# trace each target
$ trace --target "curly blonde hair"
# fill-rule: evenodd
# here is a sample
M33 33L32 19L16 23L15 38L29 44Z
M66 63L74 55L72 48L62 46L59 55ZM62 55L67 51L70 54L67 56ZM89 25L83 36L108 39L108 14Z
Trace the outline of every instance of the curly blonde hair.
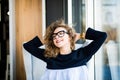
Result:
M52 57L56 57L59 53L60 52L59 48L55 46L53 42L52 35L53 34L55 29L59 27L62 27L66 29L70 37L71 49L72 50L74 50L75 46L75 30L67 25L68 24L65 24L63 19L59 19L61 20L58 20L52 23L48 26L44 37L45 51L45 57L49 57L48 58Z

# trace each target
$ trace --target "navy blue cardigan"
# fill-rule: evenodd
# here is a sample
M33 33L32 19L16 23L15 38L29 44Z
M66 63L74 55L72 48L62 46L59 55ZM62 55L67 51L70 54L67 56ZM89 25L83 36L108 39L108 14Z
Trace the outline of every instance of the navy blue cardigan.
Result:
M44 57L44 51L46 50L38 48L39 47L43 45L39 38L37 36L28 42L23 44L24 48L30 53L36 57L40 59L41 59L47 63L47 68L50 69L64 69L69 68L76 67L84 65L86 65L86 64L91 58L98 50L104 42L107 36L108 35L104 32L99 31L89 28L88 28L86 32L85 38L93 41L91 43L84 47L82 47L76 50L73 50L70 54L64 55L59 54L57 57L53 58L48 58Z

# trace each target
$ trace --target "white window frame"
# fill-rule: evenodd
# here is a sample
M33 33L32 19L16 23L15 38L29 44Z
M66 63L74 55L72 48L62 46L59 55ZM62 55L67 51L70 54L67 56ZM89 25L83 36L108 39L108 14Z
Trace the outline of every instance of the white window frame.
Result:
M9 13L10 11L9 16L9 33L10 39L9 43L10 47L9 46L10 54L10 80L16 80L16 61L15 63L16 59L16 43L15 45L16 40L14 39L16 39L15 28L15 0L9 0Z

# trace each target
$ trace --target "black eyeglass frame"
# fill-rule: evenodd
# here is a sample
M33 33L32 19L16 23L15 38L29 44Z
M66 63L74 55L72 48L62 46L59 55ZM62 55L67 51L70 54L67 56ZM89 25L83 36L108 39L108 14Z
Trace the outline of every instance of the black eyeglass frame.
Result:
M52 39L55 40L56 36L61 37L62 37L66 34L64 33L68 34L69 33L63 30L60 31L56 33L53 33L52 35Z

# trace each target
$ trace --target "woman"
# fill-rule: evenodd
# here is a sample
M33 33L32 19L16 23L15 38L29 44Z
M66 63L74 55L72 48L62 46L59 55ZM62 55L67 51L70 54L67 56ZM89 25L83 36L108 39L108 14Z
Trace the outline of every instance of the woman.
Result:
M97 51L101 46L104 42L107 36L105 32L102 32L94 30L90 28L88 28L85 34L81 34L75 33L75 30L70 27L66 24L65 24L63 20L59 20L55 22L54 22L49 26L48 27L46 31L45 38L44 36L44 41L45 49L41 49L37 47L39 47L43 45L43 44L37 36L28 42L23 45L25 49L31 53L31 54L40 59L41 59L47 63L47 68L45 73L41 78L41 80L88 80L88 71L86 65L86 64ZM82 38L86 39L93 40L90 44L84 47L78 48L77 50L73 49L75 48L75 42L79 39L84 39Z

